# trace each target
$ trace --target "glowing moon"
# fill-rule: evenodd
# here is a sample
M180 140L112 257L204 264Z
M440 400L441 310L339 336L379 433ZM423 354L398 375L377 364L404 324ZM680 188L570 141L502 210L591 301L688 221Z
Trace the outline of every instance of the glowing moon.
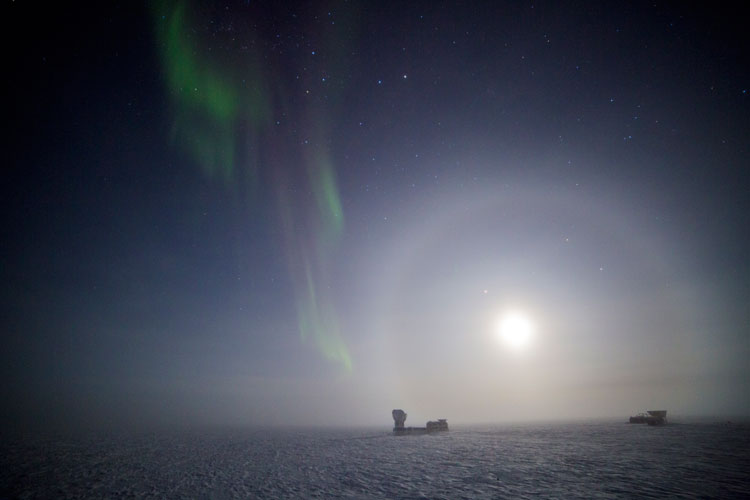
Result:
M530 318L526 315L520 312L515 311L506 313L499 319L497 331L501 341L515 350L522 350L528 346L533 336L534 330L534 325Z

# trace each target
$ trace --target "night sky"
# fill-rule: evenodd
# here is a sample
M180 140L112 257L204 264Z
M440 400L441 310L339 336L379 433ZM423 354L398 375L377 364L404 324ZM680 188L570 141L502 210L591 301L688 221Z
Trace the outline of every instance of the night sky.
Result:
M94 8L14 2L3 5L5 28L19 35L6 47L9 108L0 245L2 353L0 368L3 425L391 425L390 409L404 407L413 426L440 416L454 423L626 416L648 409L666 409L677 415L750 415L750 155L750 86L747 37L729 6L648 3L470 2L167 2L107 2ZM510 334L500 326L511 313L518 321Z

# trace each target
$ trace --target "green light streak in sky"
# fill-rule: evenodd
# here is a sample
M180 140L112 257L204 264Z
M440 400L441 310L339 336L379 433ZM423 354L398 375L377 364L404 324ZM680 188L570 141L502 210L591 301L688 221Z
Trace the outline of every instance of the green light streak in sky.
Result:
M270 116L267 94L260 74L250 63L245 80L253 82L253 86L245 88L237 84L244 79L235 71L228 70L210 59L200 57L198 49L192 41L186 4L163 2L154 8L157 15L157 39L167 87L175 109L175 118L173 140L190 154L209 178L217 178L232 188L238 177L236 157L237 141L237 125L240 120L248 120L257 130Z
M205 112L217 120L232 120L237 114L238 93L230 82L215 72L208 64L199 62L194 54L186 35L184 5L178 4L166 21L166 34L163 54L168 85L174 97L186 105Z
M294 216L294 209L287 193L280 192L278 201L279 213L285 241L284 246L294 286L299 334L303 342L311 341L325 358L339 363L348 371L352 370L353 362L342 336L333 301L328 295L326 288L316 285L327 275L322 270L330 260L331 250L340 234L332 235L333 239L324 237L321 231L311 240L314 246L312 250L300 234L314 224ZM307 214L318 226L323 222L320 218L321 210ZM334 230L340 232L343 228L343 223L335 223ZM319 176L315 179L320 183L323 179ZM338 193L333 197L338 201Z
M314 165L308 172L312 186L318 212L322 225L324 240L330 243L337 243L344 229L344 216L337 185L335 171L327 155L318 155Z
M336 314L330 302L318 303L314 281L309 266L306 270L307 286L307 293L298 302L298 318L300 334L303 340L311 338L319 350L327 359L340 362L348 371L352 371L352 361L345 344L341 337Z
M166 84L174 109L173 141L197 164L208 178L221 181L229 191L235 192L241 181L258 182L257 169L264 164L280 174L266 186L276 197L276 204L282 227L283 243L295 298L300 339L310 341L325 358L338 363L348 371L352 370L352 361L341 333L333 298L322 284L329 281L328 271L344 228L344 215L337 184L335 167L328 152L319 150L299 161L293 156L273 157L277 150L292 149L294 141L272 128L271 101L283 107L287 101L280 85L272 89L265 82L279 82L269 66L260 63L265 60L256 52L243 53L242 63L222 62L203 53L199 33L194 30L190 15L199 4L167 1L152 3L156 24L157 40ZM286 110L290 113L299 112L301 117L315 116L315 121L300 119L301 127L315 132L317 145L330 142L325 132L325 111L314 112L304 107ZM301 173L308 183L303 189L313 194L313 205L309 206L300 198L293 199L284 180L297 177ZM339 40L333 39L329 43L331 50L345 50ZM295 172L295 163L301 163L302 171ZM247 153L243 160L238 153L242 151ZM248 126L240 134L240 124Z

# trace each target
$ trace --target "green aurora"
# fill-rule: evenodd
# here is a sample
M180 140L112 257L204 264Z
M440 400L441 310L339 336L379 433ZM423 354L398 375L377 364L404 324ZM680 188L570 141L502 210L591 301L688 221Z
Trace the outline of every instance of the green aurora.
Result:
M317 117L309 128L317 131L311 154L303 155L301 161L314 203L309 207L288 193L282 180L291 175L283 171L292 168L263 149L286 148L288 144L279 142L278 133L272 130L274 102L284 107L286 94L272 68L257 63L261 59L251 52L241 63L224 61L200 55L199 38L192 29L192 4L180 2L160 2L153 7L159 56L162 64L165 84L173 106L172 143L194 162L209 180L222 183L229 196L241 189L251 193L258 188L270 190L275 196L278 220L282 228L284 252L296 300L299 334L302 341L311 341L325 358L337 363L348 371L352 371L352 360L342 335L333 299L320 283L325 282L344 229L344 214L337 184L336 170L326 146L331 138L322 133L323 113L320 109L299 114ZM242 160L238 151L254 152ZM341 47L335 40L330 40L330 47Z

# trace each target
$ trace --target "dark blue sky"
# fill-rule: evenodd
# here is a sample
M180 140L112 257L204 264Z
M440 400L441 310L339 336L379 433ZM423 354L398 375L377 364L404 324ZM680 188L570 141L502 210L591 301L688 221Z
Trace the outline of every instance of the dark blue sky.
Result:
M145 5L125 3L78 11L16 3L4 6L6 21L21 35L10 49L9 160L2 184L2 362L3 416L8 422L111 423L380 423L393 407L405 407L418 420L444 415L461 422L618 415L658 406L680 413L749 413L748 218L748 46L733 12L639 2L615 7L579 3L325 2L284 6L269 2L158 2ZM534 324L533 342L519 353L497 341L496 323L512 309Z

